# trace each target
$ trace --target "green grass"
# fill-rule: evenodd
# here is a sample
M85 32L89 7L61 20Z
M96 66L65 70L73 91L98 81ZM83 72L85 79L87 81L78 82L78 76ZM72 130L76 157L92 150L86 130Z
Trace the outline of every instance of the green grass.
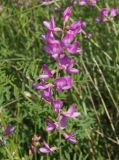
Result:
M45 131L45 124L44 120L47 115L53 117L54 115L49 104L45 102L41 98L40 94L35 91L32 86L41 71L41 64L46 63L52 68L54 67L54 63L47 54L43 51L44 43L39 36L45 33L45 29L42 21L50 19L51 15L55 15L57 26L61 26L62 22L61 15L63 10L70 5L70 1L54 1L50 6L38 5L33 2L29 8L20 7L16 8L15 4L5 0L2 3L3 10L0 16L0 126L1 124L0 133L0 137L2 136L2 132L7 123L10 123L17 128L12 135L6 139L7 143L6 147L0 145L0 160L30 160L28 154L28 150L31 144L31 140L34 134L36 134L42 138L48 140L51 146L58 144L58 137L57 133L48 135ZM119 16L115 17L114 20L109 22L100 24L95 22L95 19L98 15L98 8L79 7L79 5L75 5L73 9L72 20L81 19L85 20L87 22L86 31L91 32L93 36L89 39L85 38L83 32L78 38L84 51L81 56L77 56L78 62L77 66L80 70L80 74L74 76L75 80L75 84L73 88L70 92L59 95L60 97L65 99L67 107L73 103L78 103L78 109L81 113L81 118L74 121L75 122L69 121L68 126L69 132L75 124L77 129L76 134L78 138L78 143L74 145L67 142L62 138L62 160L119 160L119 76ZM36 154L30 159L37 160L55 160L54 158L58 159L58 152L46 156L42 154ZM98 3L99 8L106 6L119 6L118 0L110 1L105 1L103 0ZM53 9L58 7L58 9Z

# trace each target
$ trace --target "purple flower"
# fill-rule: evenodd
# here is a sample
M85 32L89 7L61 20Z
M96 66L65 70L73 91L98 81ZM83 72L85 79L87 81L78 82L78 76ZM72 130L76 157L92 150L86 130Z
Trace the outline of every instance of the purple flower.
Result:
M51 88L49 86L49 88L42 90L41 95L45 100L50 101L51 101L51 97L53 96L53 92Z
M79 70L75 68L73 68L73 67L75 63L74 59L73 61L72 59L66 69L66 72L69 73L77 73L75 74L79 73Z
M119 13L119 9L117 8L112 8L110 12L110 16L113 17L117 16Z
M39 82L41 83L34 83L33 86L36 90L40 90L39 89L43 90L51 87L53 85L50 83L47 84L43 81Z
M73 131L68 134L65 133L63 134L65 139L70 142L72 143L76 143L77 141L75 137L74 136L74 131Z
M43 4L45 5L49 5L51 2L51 0L44 0Z
M79 33L83 30L86 25L87 24L83 21L79 20L80 21L75 21L68 27L69 29L70 30L74 32L75 34Z
M50 54L54 59L57 59L58 58L61 53L62 55L63 50L62 52L62 48L60 42L56 42L58 43L48 44L48 45L44 47L44 50Z
M115 8L109 9L111 8L102 8L100 11L100 17L96 18L96 21L99 22L104 22L108 21L109 16L110 18L113 17L117 16L119 13L119 9Z
M60 28L56 28L55 26L54 15L53 17L52 15L51 20L50 22L46 21L43 22L44 26L50 31L55 32L56 31L57 32L62 30Z
M54 108L55 112L59 113L61 109L61 108L63 105L63 101L59 100L52 100L51 103L52 107Z
M63 15L63 19L66 23L70 17L72 11L72 7L67 7L64 12Z
M68 110L67 112L63 112L62 114L67 117L71 118L75 118L80 116L80 112L75 112L77 108L77 105L76 104L72 104L72 105Z
M51 31L47 31L49 32L45 35L41 35L41 38L46 42L51 44L56 43L58 43L57 39L56 41L53 34Z
M71 88L73 85L73 78L70 76L64 76L66 77L61 77L57 79L54 81L54 85L55 85L57 90L59 91L63 90L67 90Z
M77 42L73 42L75 43L68 45L70 46L65 47L65 48L69 53L74 54L81 51L80 47L79 49L79 44L81 43Z
M43 64L42 67L43 72L44 70L44 74L39 75L39 79L45 79L53 77L54 71L51 71L46 64Z
M52 131L56 129L61 129L62 130L66 127L67 123L67 118L65 116L61 115L60 118L60 125L59 127L58 117L55 122L51 121L48 117L46 120L46 124L47 126L46 130L47 132Z
M48 132L54 130L58 128L58 123L56 122L51 121L48 117L46 120L47 129L46 127L46 131Z
M62 38L61 42L63 46L67 46L71 44L70 43L74 40L75 34L73 31L69 30L66 35Z
M102 8L100 12L100 15L103 16L108 17L110 12L110 9L108 8Z
M78 3L81 5L85 5L86 4L90 7L92 7L96 5L97 1L98 0L82 0Z
M74 60L70 58L66 55L65 55L61 57L60 60L59 67L60 69L64 69L67 73L79 73L79 70L74 68L73 68L75 64L75 60Z
M39 151L43 153L51 153L53 152L58 148L54 147L49 147L49 146L44 140L42 144L44 146L40 148Z
M15 129L15 127L12 127L11 124L7 124L7 125L4 131L4 135L7 136L11 135L14 131Z

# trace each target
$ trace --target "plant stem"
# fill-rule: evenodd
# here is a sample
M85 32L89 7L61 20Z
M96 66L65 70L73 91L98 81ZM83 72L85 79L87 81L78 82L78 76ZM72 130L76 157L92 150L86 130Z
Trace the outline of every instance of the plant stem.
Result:
M10 152L6 146L5 149L7 153L10 160L14 160Z
M61 160L62 156L61 143L61 135L60 122L60 111L58 114L58 120L59 132L59 140L58 144L59 152L59 160Z

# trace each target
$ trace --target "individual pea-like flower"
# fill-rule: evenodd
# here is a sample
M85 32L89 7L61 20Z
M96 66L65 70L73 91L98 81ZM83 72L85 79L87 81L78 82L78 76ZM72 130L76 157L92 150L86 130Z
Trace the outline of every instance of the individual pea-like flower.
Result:
M119 8L112 8L110 12L110 16L113 17L117 16L119 13Z
M44 90L49 88L53 86L52 85L51 83L46 84L44 81L39 82L41 83L34 83L33 86L36 90L40 90L38 89Z
M44 0L43 4L45 5L49 5L51 2L51 0Z
M74 60L70 58L66 55L65 55L61 57L60 60L59 64L59 68L64 70L68 73L79 73L79 70L75 68L74 69L75 62L76 64L75 60Z
M69 26L67 26L67 29L73 31L75 33L73 34L77 34L81 32L83 32L81 31L85 28L86 24L84 21L80 20L76 21L75 21Z
M68 134L65 133L63 134L65 139L70 142L72 143L76 143L77 141L75 137L74 136L74 131L72 131Z
M46 28L50 31L55 32L61 31L61 29L57 27L55 27L54 15L53 17L52 15L50 22L48 21L44 21L43 23Z
M55 59L56 61L58 59L59 55L63 53L63 52L60 42L58 42L51 44L47 44L44 48L45 51L51 55L51 57Z
M86 4L90 7L92 7L96 5L97 1L98 0L81 0L79 3L81 6Z
M69 19L72 11L72 7L67 7L63 13L63 19L66 23Z
M54 147L49 147L49 146L44 140L42 144L43 147L39 148L39 151L43 153L51 153L53 152L58 148Z
M78 42L73 42L75 43L68 45L70 46L65 47L66 50L71 54L75 54L81 52L82 50L83 49L79 48L79 44L81 43Z
M53 31L47 31L49 32L45 35L41 35L41 38L46 42L49 44L58 43L57 39L56 41L54 36L52 32Z
M39 79L45 79L53 77L53 75L55 72L50 70L46 64L43 64L42 67L43 72L44 70L44 74L40 74L39 77Z
M70 76L64 76L66 77L61 77L57 79L54 81L54 85L55 85L57 90L59 91L66 90L70 89L73 85L73 78Z
M62 101L58 99L54 100L51 100L51 106L54 108L55 112L59 113L63 105L63 101Z
M60 118L60 127L59 124L58 120L59 122L58 117L55 122L50 120L48 117L46 120L46 126L47 124L46 130L47 132L52 131L57 129L61 129L62 130L66 127L67 123L67 118L65 116L61 115Z
M53 92L51 88L50 87L41 91L41 95L45 100L50 102L52 100Z
M7 124L7 126L5 128L4 132L4 136L8 136L12 134L15 130L15 127L12 127L11 124Z
M70 108L69 108L67 112L63 112L62 115L63 115L70 118L75 118L80 116L80 112L75 112L77 108L77 105L76 104L72 104Z
M75 33L73 31L69 30L66 34L65 36L64 34L64 36L61 40L62 47L63 46L66 47L64 46L69 46L74 39L75 37Z
M96 18L96 21L99 22L105 22L109 20L109 18L112 18L118 15L119 13L119 9L117 8L102 8L100 11L100 17Z

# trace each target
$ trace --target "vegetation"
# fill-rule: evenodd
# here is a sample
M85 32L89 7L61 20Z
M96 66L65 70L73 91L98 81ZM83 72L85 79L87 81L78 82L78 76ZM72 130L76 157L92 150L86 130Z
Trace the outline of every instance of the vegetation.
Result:
M60 98L65 100L66 106L70 106L73 102L78 105L78 110L81 114L80 118L76 118L74 121L70 120L67 127L70 132L75 127L78 142L75 144L71 144L62 137L61 143L62 155L62 160L119 160L119 82L119 15L113 18L110 18L109 21L103 23L99 23L95 20L99 15L100 8L109 7L119 7L119 1L117 0L110 1L100 0L95 7L89 7L88 5L80 6L78 3L74 4L69 0L53 0L50 5L45 5L44 3L32 0L28 6L25 6L24 3L18 4L18 0L11 2L3 0L0 7L0 86L0 159L3 160L47 160L59 160L59 150L49 154L35 153L31 156L29 156L29 149L32 143L32 137L36 134L39 138L39 147L41 144L43 139L49 142L50 146L58 146L59 138L57 134L47 133L45 119L47 117L54 117L54 113L51 109L50 104L43 100L39 92L34 89L33 85L38 79L38 75L42 73L41 67L45 62L50 68L54 68L54 62L44 50L44 43L41 37L41 35L46 33L46 29L43 24L43 21L50 20L51 16L54 15L57 26L61 27L63 22L62 17L62 13L67 7L72 5L73 9L72 15L70 21L79 20L83 20L87 23L84 31L80 33L77 37L83 50L82 54L76 56L75 58L78 62L76 66L80 70L80 74L73 75L75 81L72 89L67 92L61 92L59 96ZM3 133L7 124L11 124L16 129L10 136L4 136ZM84 33L91 33L90 37Z

